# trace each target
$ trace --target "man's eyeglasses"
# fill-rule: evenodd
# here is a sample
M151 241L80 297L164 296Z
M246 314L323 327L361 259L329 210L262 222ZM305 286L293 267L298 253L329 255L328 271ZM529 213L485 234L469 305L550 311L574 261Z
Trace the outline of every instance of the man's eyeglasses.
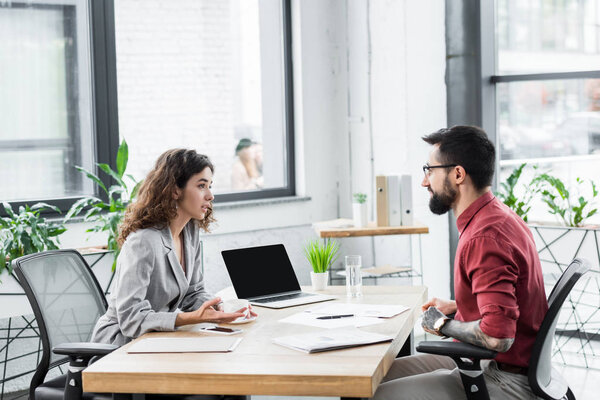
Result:
M454 167L458 166L456 164L438 165L430 166L426 164L422 168L424 173L426 177L430 176L432 171L431 170L435 168L447 168Z

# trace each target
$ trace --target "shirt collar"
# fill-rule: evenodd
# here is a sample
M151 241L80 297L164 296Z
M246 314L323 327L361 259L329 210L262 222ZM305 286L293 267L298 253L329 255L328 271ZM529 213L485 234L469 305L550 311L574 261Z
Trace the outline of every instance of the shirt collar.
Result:
M461 235L475 215L486 205L490 202L495 198L491 191L488 191L475 200L462 214L458 217L456 222L459 235Z

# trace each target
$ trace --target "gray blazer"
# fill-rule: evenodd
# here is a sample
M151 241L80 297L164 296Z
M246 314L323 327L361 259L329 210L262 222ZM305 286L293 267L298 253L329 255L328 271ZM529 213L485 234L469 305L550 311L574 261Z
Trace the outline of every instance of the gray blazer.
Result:
M186 267L185 275L173 248L173 239L168 226L163 229L141 229L130 234L123 245L117 261L115 284L108 300L109 306L107 311L96 323L92 337L93 342L113 344L120 346L149 331L174 331L177 312L197 310L207 300L214 297L205 291L201 270L201 249L199 231L194 222L190 221L184 228L183 232Z

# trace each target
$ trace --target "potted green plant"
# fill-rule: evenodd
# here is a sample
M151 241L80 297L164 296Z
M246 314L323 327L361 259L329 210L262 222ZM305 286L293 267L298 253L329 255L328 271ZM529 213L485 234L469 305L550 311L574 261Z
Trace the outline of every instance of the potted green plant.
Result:
M587 196L583 196L584 188L586 180L576 178L576 186L568 188L560 179L546 173L536 176L534 181L541 184L541 188L540 192L542 201L548 206L550 213L559 217L562 224L569 227L583 227L586 220L597 213L597 208L592 208L596 201L598 195L598 191L593 181L589 181L591 188Z
M304 248L304 254L314 270L310 272L313 290L324 290L327 286L329 278L329 272L328 270L331 264L337 259L340 246L336 241L329 240L324 243L317 239L309 241Z
M528 214L531 209L531 203L534 198L540 192L540 182L535 179L539 176L537 173L537 166L533 166L535 173L534 179L528 184L517 185L527 164L523 163L513 170L505 182L500 182L500 189L495 195L506 205L510 208L526 222L528 221ZM516 194L518 188L523 194Z
M367 198L367 195L363 193L353 193L353 222L355 227L366 227L368 222L367 211L367 206L366 202Z
M67 230L62 223L47 221L45 217L41 216L41 212L47 209L50 209L60 214L60 210L56 207L45 203L38 203L30 207L30 205L20 206L18 212L15 212L9 203L3 202L2 204L7 216L0 218L0 275L6 268L10 273L11 260L25 255L58 248L59 241L58 236Z
M569 187L558 178L546 172L539 174L537 170L538 166L533 166L535 173L530 182L519 187L523 193L517 196L516 189L526 164L526 162L515 168L505 182L500 182L500 190L495 195L527 222L532 200L538 196L548 207L549 213L558 217L561 225L567 227L583 227L586 220L597 213L597 208L593 208L599 193L593 181L589 181L590 188L584 196L586 179L576 178L576 185Z
M521 187L519 193L525 193L520 197L513 190L526 165L522 163L501 186L504 196L497 195L501 199L527 222L536 244L546 284L549 288L574 257L582 257L592 261L592 272L598 274L600 262L600 248L598 244L599 227L585 222L597 213L596 202L599 194L594 182L577 178L573 184L566 184L558 178L548 173L535 173L531 181ZM588 274L588 279L584 279L580 289L575 288L576 294L568 299L562 312L563 316L557 326L557 342L560 346L574 337L586 337L594 331L599 322L597 312L598 294L584 290L590 281L595 288L597 278L592 278L595 274ZM538 199L548 207L549 213L557 218L557 223L537 222L528 221L527 214L531 208L531 198ZM569 358L569 363L576 359L585 361L585 365L578 362L573 364L579 366L587 366L587 355L596 353L587 340L576 352L581 357Z
M113 171L108 164L97 163L98 168L111 177L114 182L108 189L97 175L79 166L74 167L79 171L83 173L97 185L106 195L106 202L95 196L86 196L74 203L65 217L64 222L66 223L73 217L85 211L83 220L95 224L85 232L108 232L107 249L114 252L114 259L112 267L114 271L118 254L120 250L117 242L119 225L121 224L128 202L135 198L141 183L137 181L132 175L125 175L128 159L128 146L124 139L120 145L117 153L116 162L117 171ZM125 181L125 176L133 183L129 186Z

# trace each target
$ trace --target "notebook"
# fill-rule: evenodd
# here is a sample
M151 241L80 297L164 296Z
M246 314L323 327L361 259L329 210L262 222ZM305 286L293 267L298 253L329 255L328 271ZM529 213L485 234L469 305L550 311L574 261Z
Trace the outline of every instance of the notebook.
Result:
M138 341L127 348L127 353L187 353L220 352L230 352L234 350L243 338L221 337L165 337L163 338L145 338Z
M313 353L340 349L384 342L392 341L393 337L377 333L367 332L354 328L344 328L332 330L305 333L274 338L273 342L280 345L300 351L308 353Z
M252 305L278 309L288 307L325 301L334 299L337 297L327 295L310 293L302 291L284 246L280 244L227 250L221 252L234 289L238 298L249 300Z

